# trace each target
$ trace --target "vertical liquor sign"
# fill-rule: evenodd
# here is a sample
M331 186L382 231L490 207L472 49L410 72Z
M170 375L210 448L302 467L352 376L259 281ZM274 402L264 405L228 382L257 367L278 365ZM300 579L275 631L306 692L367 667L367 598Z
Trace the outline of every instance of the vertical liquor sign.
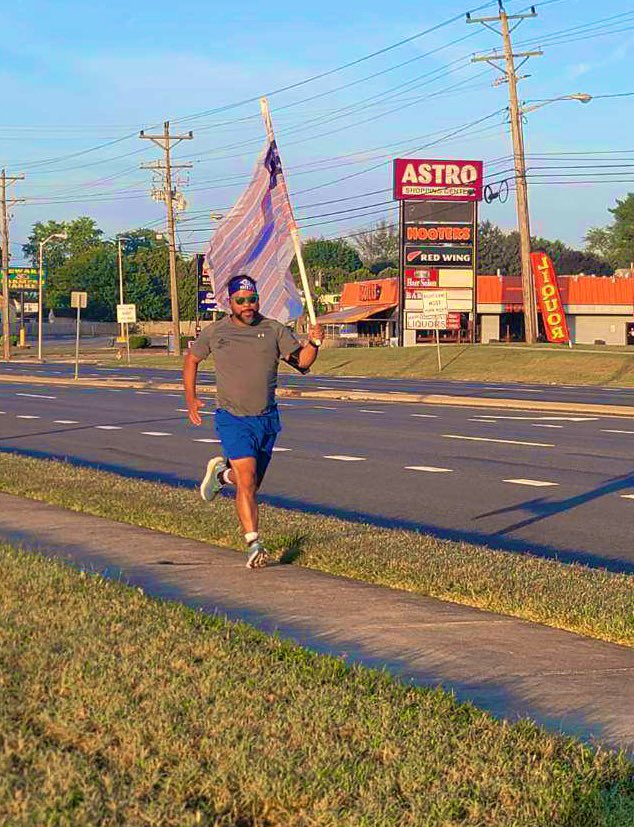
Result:
M400 272L399 277L399 346L416 344L417 332L428 328L419 326L425 318L422 312L425 291L443 289L447 295L448 308L446 329L465 329L470 320L474 333L476 316L477 206L483 195L483 163L479 161L412 159L394 159L394 199L399 201Z

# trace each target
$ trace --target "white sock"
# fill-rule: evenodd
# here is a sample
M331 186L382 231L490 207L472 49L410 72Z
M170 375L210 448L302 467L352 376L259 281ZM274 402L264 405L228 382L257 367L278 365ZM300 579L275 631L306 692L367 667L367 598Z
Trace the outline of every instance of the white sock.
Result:
M227 468L220 474L219 478L220 482L224 485L228 484L232 484L232 482L229 476L231 469Z
M257 532L249 532L244 534L247 545L250 545L255 542L259 539L259 533Z

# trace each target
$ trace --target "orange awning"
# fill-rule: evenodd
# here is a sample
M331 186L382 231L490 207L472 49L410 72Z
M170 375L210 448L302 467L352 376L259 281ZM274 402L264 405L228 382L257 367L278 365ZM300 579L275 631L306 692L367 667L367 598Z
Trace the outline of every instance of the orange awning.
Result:
M391 303L389 304L379 304L355 306L347 308L343 310L332 312L321 316L316 320L321 324L342 324L353 323L365 320L381 312L393 310L397 305Z

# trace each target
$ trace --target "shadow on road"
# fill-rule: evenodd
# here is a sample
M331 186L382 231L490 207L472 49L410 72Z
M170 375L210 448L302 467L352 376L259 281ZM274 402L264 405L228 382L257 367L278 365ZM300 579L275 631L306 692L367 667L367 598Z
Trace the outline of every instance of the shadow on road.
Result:
M470 543L510 552L529 554L566 563L575 563L619 573L634 574L634 560L605 557L588 551L553 546L506 536L512 526L502 532L469 530L457 528L448 528L425 522L392 517L329 505L309 502L300 498L260 493L259 498L262 503L308 514L332 516L349 521L378 527L421 532L439 539ZM199 488L200 480L169 473L137 469L124 465L86 460L59 453L0 446L0 452L16 454L35 458L61 461L79 467L95 468L127 478L158 482L175 487ZM285 562L291 562L302 554L302 538L298 537L298 542L290 544L288 556ZM616 490L634 485L634 474L621 478ZM541 503L544 510L549 504L542 501L533 501ZM530 520L544 519L540 514ZM515 510L523 506L515 506L507 510ZM233 496L223 491L222 496ZM579 500L583 495L570 500Z
M634 487L634 473L629 473L611 479L591 490L559 501L540 498L477 515L474 519L478 520L510 513L527 513L531 516L491 533L492 537L503 535L517 531L600 498L609 495Z

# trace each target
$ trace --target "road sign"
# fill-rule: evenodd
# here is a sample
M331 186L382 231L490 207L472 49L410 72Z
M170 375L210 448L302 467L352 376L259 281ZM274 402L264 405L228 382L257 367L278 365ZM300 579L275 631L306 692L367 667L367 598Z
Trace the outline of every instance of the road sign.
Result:
M8 267L9 286L10 290L21 290L34 291L38 290L39 284L39 273L38 268L30 267ZM47 276L46 271L44 271L42 282L46 286Z
M137 320L136 313L136 304L117 304L117 322L120 324L135 324Z
M87 299L88 295L87 292L77 291L71 291L71 308L79 309L85 309L87 306Z
M446 291L438 290L430 290L425 292L422 298L423 306L423 311L426 316L446 316L448 311L448 304Z
M39 304L32 302L24 302L24 309L25 313L37 314L39 309Z

